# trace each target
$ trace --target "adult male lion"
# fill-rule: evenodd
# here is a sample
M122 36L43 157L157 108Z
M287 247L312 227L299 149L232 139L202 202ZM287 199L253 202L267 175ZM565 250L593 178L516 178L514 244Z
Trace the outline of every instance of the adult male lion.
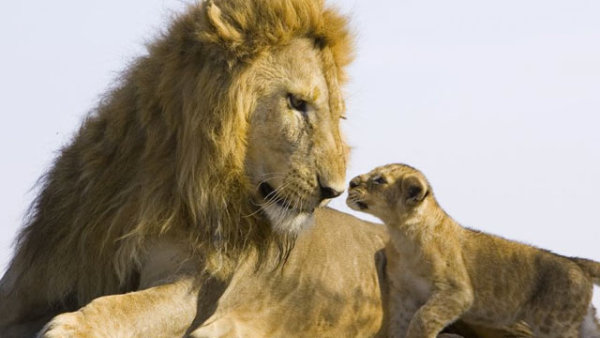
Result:
M239 312L226 314L228 324L236 317L238 331L246 315L265 320L253 333L283 332L374 334L383 320L374 255L385 240L382 230L365 226L349 216L325 209L314 212L322 202L343 192L347 152L338 127L345 108L339 86L345 77L343 68L350 60L351 42L344 18L315 0L214 0L192 6L172 24L168 32L149 46L148 55L137 60L123 76L120 85L107 96L94 113L87 118L69 146L65 147L44 179L41 193L33 204L27 224L19 236L15 255L0 285L0 337L31 335L53 316L72 310L55 318L43 329L46 336L101 334L112 335L182 335L197 315L196 322L234 308ZM276 321L270 311L286 311L287 321ZM280 307L264 307L270 302L282 303ZM221 293L218 310L214 308Z
M49 319L41 334L47 337L84 336L175 336L194 331L195 336L373 336L383 324L380 251L385 241L384 229L318 205L342 192L347 153L338 128L345 107L340 92L351 44L344 19L315 0L217 0L194 5L173 23L168 32L149 47L148 55L137 60L123 77L120 86L112 91L82 126L70 145L64 148L43 181L43 188L19 237L15 255L0 285L0 337L33 336Z

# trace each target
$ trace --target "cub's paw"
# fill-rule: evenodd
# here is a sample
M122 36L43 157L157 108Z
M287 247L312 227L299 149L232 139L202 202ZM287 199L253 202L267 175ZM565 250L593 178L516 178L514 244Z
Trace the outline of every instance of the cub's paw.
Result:
M61 314L56 316L48 323L44 327L37 335L38 338L62 338L97 337L97 335L91 334L89 329L84 320L84 314L80 311L75 311Z

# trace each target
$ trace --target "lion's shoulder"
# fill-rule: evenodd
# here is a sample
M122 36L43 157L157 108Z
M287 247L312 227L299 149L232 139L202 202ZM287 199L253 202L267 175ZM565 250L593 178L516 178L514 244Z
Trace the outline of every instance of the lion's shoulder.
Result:
M387 231L383 225L366 221L349 214L330 208L318 208L315 213L315 223L312 228L307 230L305 234L298 239L300 245L304 237L308 237L313 241L323 242L323 245L331 247L338 247L343 251L349 253L353 252L373 255L371 254L383 248L388 240L388 235Z

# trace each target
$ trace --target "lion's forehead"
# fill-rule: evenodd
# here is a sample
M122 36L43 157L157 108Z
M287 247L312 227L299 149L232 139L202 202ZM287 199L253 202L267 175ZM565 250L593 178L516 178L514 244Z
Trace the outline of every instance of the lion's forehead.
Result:
M255 68L257 83L262 84L267 91L284 90L291 92L316 105L319 111L327 111L336 116L342 115L345 108L345 104L337 76L336 65L330 62L331 57L327 57L330 51L317 49L309 39L305 38L294 39L287 47L273 50L255 63Z

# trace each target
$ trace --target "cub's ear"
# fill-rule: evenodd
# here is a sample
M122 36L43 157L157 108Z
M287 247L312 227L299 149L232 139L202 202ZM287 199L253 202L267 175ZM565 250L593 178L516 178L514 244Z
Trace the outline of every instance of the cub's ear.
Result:
M416 176L408 176L402 180L402 194L404 199L408 204L413 205L417 205L427 196L428 192L428 188L426 183L420 178Z

